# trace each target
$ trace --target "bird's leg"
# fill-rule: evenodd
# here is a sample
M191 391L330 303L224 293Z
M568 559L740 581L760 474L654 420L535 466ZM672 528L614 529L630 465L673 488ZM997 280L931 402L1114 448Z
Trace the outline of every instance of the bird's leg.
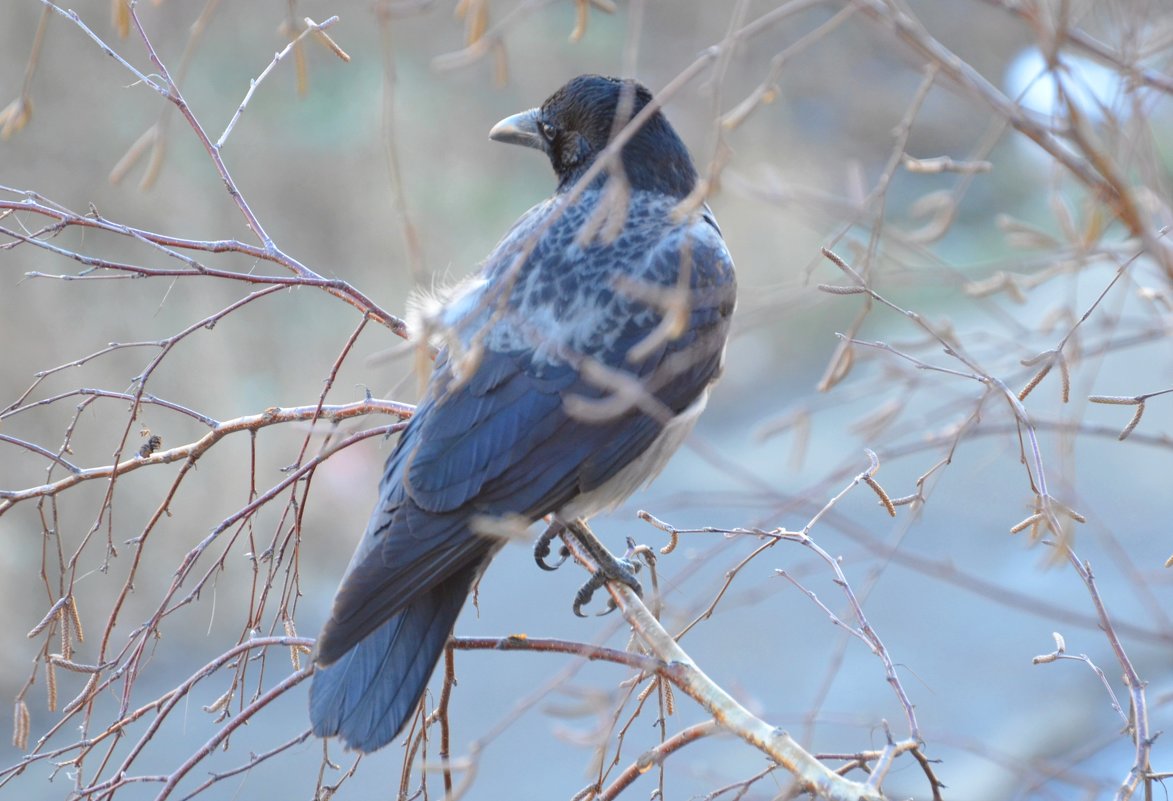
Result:
M603 586L608 581L617 581L627 586L642 597L642 587L635 577L635 573L639 568L639 563L626 558L618 559L604 546L582 520L579 520L563 524L562 536L572 536L596 564L597 570L576 594L573 610L577 616L585 617L581 610L591 599L595 591ZM613 599L609 599L608 607L600 614L605 614L616 608Z
M552 565L544 560L551 554L551 545L554 539L562 535L566 530L566 526L554 517L551 523L539 537L534 546L534 560L541 569L549 571L555 570L563 564L570 555L568 547L564 544L560 547L558 561Z

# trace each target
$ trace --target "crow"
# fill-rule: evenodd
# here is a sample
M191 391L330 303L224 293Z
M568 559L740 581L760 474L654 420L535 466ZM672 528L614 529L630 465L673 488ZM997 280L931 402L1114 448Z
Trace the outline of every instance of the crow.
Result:
M337 592L330 615L317 642L309 709L315 735L339 737L351 749L370 753L391 741L416 709L467 596L504 539L490 534L494 521L527 525L547 516L569 526L614 507L655 476L691 430L721 369L736 293L733 263L703 193L686 147L658 108L646 116L616 156L605 152L611 140L653 100L650 91L635 81L586 74L572 79L537 108L506 118L491 129L489 138L546 152L558 180L557 191L520 218L473 275L440 296L416 300L416 326L439 350L421 400L386 463L376 507ZM580 180L602 154L608 162L586 186Z

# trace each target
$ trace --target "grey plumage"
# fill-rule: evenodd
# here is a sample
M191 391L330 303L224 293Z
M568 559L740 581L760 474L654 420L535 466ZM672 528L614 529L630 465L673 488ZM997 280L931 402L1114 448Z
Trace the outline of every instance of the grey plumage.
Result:
M719 374L735 296L734 267L708 208L680 217L676 208L695 184L695 173L682 144L658 112L633 140L644 158L630 182L625 221L614 241L579 241L585 225L606 197L601 179L571 204L564 173L581 174L605 144L621 91L635 92L635 112L651 97L637 84L584 75L559 91L529 118L533 125L562 126L553 133L537 128L509 139L546 149L561 181L558 194L527 212L492 252L475 275L423 310L423 321L443 346L420 404L387 461L378 503L337 594L332 613L319 639L310 703L315 734L338 735L352 748L370 752L392 739L415 708L470 588L501 543L472 532L477 516L584 518L617 504L658 472L703 408L708 388ZM604 117L589 133L582 120ZM686 301L672 306L673 292Z

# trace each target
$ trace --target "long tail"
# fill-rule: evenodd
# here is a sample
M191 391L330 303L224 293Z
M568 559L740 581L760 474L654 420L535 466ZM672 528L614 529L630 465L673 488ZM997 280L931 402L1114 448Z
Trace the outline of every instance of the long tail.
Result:
M475 562L423 593L343 656L328 666L318 666L313 677L310 693L310 714L314 733L320 737L339 736L349 748L368 753L380 748L392 740L415 710L473 583L488 559Z

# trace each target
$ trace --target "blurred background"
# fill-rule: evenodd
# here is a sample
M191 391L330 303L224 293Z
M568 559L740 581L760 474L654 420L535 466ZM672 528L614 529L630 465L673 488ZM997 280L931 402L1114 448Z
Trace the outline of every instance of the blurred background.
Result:
M665 111L715 185L709 199L738 267L740 299L727 370L694 437L654 485L594 527L616 549L629 536L659 548L668 538L635 517L641 508L677 527L800 529L879 454L878 482L894 497L923 494L891 518L866 486L852 490L809 533L842 567L914 703L926 752L950 799L1111 798L1134 765L1137 750L1103 682L1129 714L1128 687L1085 584L1050 544L1056 532L1009 531L1036 510L1019 428L1008 401L971 378L917 365L971 372L899 310L817 288L852 281L819 254L824 245L841 254L888 300L919 318L1018 394L1039 370L1038 354L1062 347L1063 361L1025 397L1050 493L1087 519L1060 532L1092 570L1121 645L1144 682L1151 730L1173 724L1173 588L1170 575L1173 395L1151 397L1134 432L1118 439L1137 406L1089 403L1089 396L1133 396L1173 389L1169 225L1173 12L1163 0L1040 3L1019 14L1010 2L668 2L517 2L513 0L221 3L166 0L137 6L144 30L209 137L219 138L248 89L306 18L340 17L328 32L351 60L346 63L311 35L261 83L221 152L228 171L279 249L324 277L346 280L391 314L403 314L410 291L467 275L519 215L554 189L544 158L487 140L495 121L536 104L577 73L632 74L658 92L730 34L740 32L671 96ZM123 681L53 731L89 676L57 669L57 712L47 703L45 658L62 650L53 626L28 639L70 577L86 639L71 646L81 664L120 653L159 606L184 556L218 524L284 478L310 429L290 424L227 436L198 461L154 524L182 463L142 468L119 479L105 514L106 481L85 482L51 499L21 501L0 515L0 696L27 705L30 737L0 743L0 792L21 799L57 799L110 776L156 715L149 712L76 767L73 750L14 769L26 753L62 748L103 731L117 716ZM0 9L0 109L0 200L28 197L186 240L255 240L186 120L68 19L50 14L29 73L44 4L20 0ZM85 387L128 393L166 339L246 296L255 286L211 278L26 278L28 272L77 276L86 265L0 234L0 434L56 452L70 430L70 463L105 466L127 433L124 459L154 433L166 449L198 440L208 429L189 416L149 405L130 423L126 401L70 397L26 409L27 404ZM781 542L742 566L712 615L681 640L701 668L754 712L817 752L858 753L910 732L878 658L775 570L784 570L855 626L830 568L801 546ZM391 442L376 437L332 455L292 506L286 492L204 553L178 599L206 576L202 591L161 620L127 699L130 711L155 701L250 633L315 635L367 517ZM599 753L610 778L659 739L654 695L616 752L616 733L633 713L621 668L545 653L457 652L452 755L478 760L467 798L571 798L599 776ZM314 287L271 293L181 340L149 375L148 393L221 420L315 402L362 314ZM459 635L523 634L626 646L629 634L617 616L577 620L569 611L582 571L539 572L521 544L499 555L455 629ZM343 779L338 798L395 798L404 756L399 745L355 761L311 738L202 792L201 798L306 797ZM767 769L764 755L730 736L692 744L634 783L626 797L688 798L785 798L787 774ZM131 773L170 774L256 695L293 671L284 648L235 686L229 669L204 677L156 731ZM658 562L666 628L678 632L708 607L759 538L696 532ZM389 330L368 324L343 362L326 400L340 404L373 395L412 403L418 389L409 352ZM306 681L261 711L180 783L176 798L306 730ZM987 101L1005 95L1024 116L1069 137L1060 148L1080 165L1099 153L1138 210L1148 243L1116 221L1113 210ZM71 227L44 237L57 249L153 269L186 266L134 238ZM145 75L158 73L119 1L77 0L79 20ZM64 476L42 454L0 440L0 490L21 490ZM884 784L890 798L933 798L925 773L905 755ZM232 253L196 255L205 266L276 275L280 267ZM1104 682L1082 662L1030 663L1055 648L1054 631L1104 672ZM909 40L949 50L969 66L965 86ZM678 694L668 734L705 718L695 703ZM28 234L51 221L16 211L0 227ZM986 164L933 173L903 157ZM154 798L158 782L123 785L118 798ZM36 376L113 344L134 343L44 377ZM1173 770L1167 742L1152 746L1153 771ZM343 423L343 434L390 421L370 418Z

